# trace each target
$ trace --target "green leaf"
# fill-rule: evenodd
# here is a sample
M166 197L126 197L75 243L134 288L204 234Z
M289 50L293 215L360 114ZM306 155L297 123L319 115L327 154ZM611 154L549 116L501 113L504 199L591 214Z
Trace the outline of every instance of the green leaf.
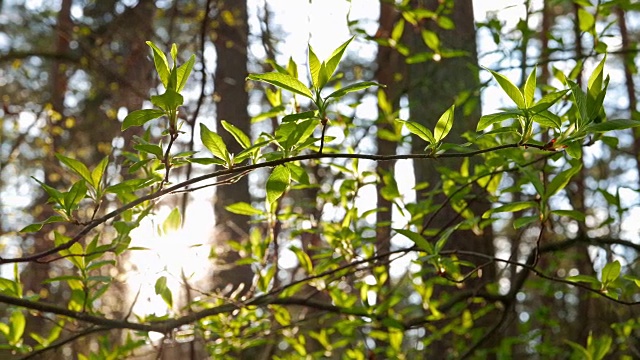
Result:
M83 179L89 183L93 182L92 181L91 175L87 167L83 163L79 161L65 156L61 154L55 154L58 160L69 168Z
M624 119L618 119L614 120L605 121L600 123L593 123L588 126L587 129L589 132L593 132L602 133L615 130L622 130L636 127L640 126L640 121L636 120Z
M580 30L580 31L584 32L588 32L594 27L595 23L595 17L590 13L584 9L582 8L578 8L578 22Z
M562 119L555 114L549 111L545 110L533 115L532 118L533 121L545 127L556 129L560 129L562 124Z
M177 45L174 43L172 43L170 51L170 55L174 63L174 67L175 65L176 60L177 62L178 49Z
M476 131L481 131L493 124L501 122L508 119L511 119L519 115L519 113L513 112L502 112L500 113L496 113L482 116L479 121L477 126Z
M556 175L549 183L546 189L544 198L547 199L554 195L561 190L566 186L573 176L579 172L582 166L581 162L571 162L572 166Z
M325 73L326 73L328 80L332 77L340 62L346 48L355 37L356 36L352 37L337 48L334 51L326 63Z
M76 209L77 205L87 196L87 188L85 180L80 180L73 184L69 191L65 195L64 199L65 209L69 215L72 211Z
M541 218L538 216L522 216L514 220L513 225L514 229L519 229L539 220Z
M621 270L621 265L619 261L615 260L614 262L608 263L606 264L602 270L602 283L606 284L610 283L614 281L619 277Z
M548 109L555 104L561 99L562 99L569 90L565 88L565 90L556 91L545 95L540 100L530 107L530 110L534 113L538 113Z
M151 100L152 104L166 111L172 111L176 109L183 104L184 100L183 96L174 90L168 87L164 94L153 96L151 96Z
M254 207L250 204L245 202L239 202L227 206L224 208L228 211L235 214L242 215L252 216L257 215L264 215L264 212Z
M537 69L535 66L532 71L529 75L525 83L524 90L524 96L526 107L529 108L532 106L535 92L536 88L536 83Z
M285 164L289 169L291 173L292 180L304 185L310 185L310 180L306 168L296 164L290 162Z
M93 180L89 183L95 188L93 189L99 189L101 185L102 179L106 170L107 166L108 166L109 158L110 157L106 156L100 162L94 169L91 173L91 180Z
M31 224L27 226L20 230L21 233L25 233L36 232L40 230L46 224L64 221L67 220L62 216L58 215L54 215L41 222Z
M164 221L162 225L162 229L164 234L176 231L180 229L182 222L181 215L179 209L175 206L170 213Z
M282 73L287 73L294 77L294 78L298 78L298 72L297 65L294 61L292 57L290 56L287 66L287 69Z
M571 276L566 278L566 280L573 282L584 282L592 284L596 286L600 286L600 281L599 281L595 278L593 276L583 275L574 275L576 276Z
M10 316L9 325L10 330L7 339L10 345L14 345L15 346L19 344L23 336L26 324L26 320L21 310L14 310Z
M181 92L184 88L186 84L196 60L195 55L191 55L188 61L182 65L177 69L177 92Z
M573 81L567 80L567 82L571 88L572 96L574 100L578 113L577 113L579 121L578 122L578 129L581 129L582 125L588 120L587 97L580 87Z
M158 118L166 114L165 111L156 109L144 109L131 112L126 116L122 124L121 129L123 131L130 127L135 126L142 126L147 122L154 119Z
M316 112L311 110L309 111L302 112L300 113L290 114L283 117L282 120L283 123L296 121L299 120L312 118L316 116Z
M36 181L47 193L50 197L50 201L60 204L63 202L64 197L63 193L52 187L35 178L36 177L32 177L32 179Z
M443 113L438 121L434 130L434 136L437 143L441 142L448 134L452 127L454 119L455 104Z
M313 95L311 91L301 82L297 79L288 74L274 73L267 73L263 74L249 74L248 79L265 82L273 85L290 91L303 96L313 99Z
M159 159L163 159L164 157L163 151L161 147L159 145L151 144L137 144L133 146L133 148L141 152L148 153L153 155L157 158Z
M524 201L522 202L515 202L503 205L486 211L482 216L483 219L489 218L491 214L495 213L508 212L515 212L531 208L537 207L537 203L532 201Z
M422 235L413 231L408 230L404 229L398 229L394 228L393 230L402 235L408 238L415 243L418 247L424 251L429 255L435 254L434 248L431 243L426 240Z
M311 274L313 271L313 263L311 259L307 253L298 247L292 246L288 248L295 254L301 266L306 270L307 274Z
M519 109L526 109L526 105L522 94L518 87L513 84L508 78L501 74L491 70L485 67L486 70L490 71L498 83L505 92L514 102Z
M318 73L318 91L324 87L328 81L329 79L326 68L326 65L323 61L320 66L320 69Z
M166 276L161 276L163 277L158 278L155 285L155 292L156 294L161 296L161 297L169 307L173 307L172 294L170 290L167 286L167 280Z
M245 149L251 146L251 142L249 138L241 129L230 123L222 119L221 123L222 127L233 136L243 149Z
M291 150L296 146L306 141L313 133L318 124L318 122L314 119L309 120L305 120L299 123L290 122L281 124L278 128L275 133L278 143L286 150Z
M206 125L201 123L200 126L201 137L201 141L214 156L224 161L228 166L230 161L229 154L228 150L221 136L214 132L209 130Z
M399 19L394 26L392 30L390 38L394 40L397 43L400 39L404 31L404 27L405 23L404 19Z
M339 98L344 96L349 93L358 91L366 89L373 86L380 86L384 87L384 85L378 83L373 81L364 81L362 82L354 83L337 90L332 93L326 97L326 99L333 98Z
M400 120L396 120L404 124L411 133L419 137L425 141L430 144L436 143L433 133L427 128L421 124L417 122L407 120L407 121Z
M595 98L597 94L602 91L604 74L603 75L604 66L607 58L606 54L593 71L589 78L587 87L590 95Z
M166 89L168 84L170 71L167 59L165 55L155 44L150 41L146 41L146 44L152 48L153 52L154 61L155 67L161 81Z
M421 30L421 34L424 44L432 50L436 52L439 52L440 48L440 40L438 36L435 32L425 29Z
M269 205L274 204L285 192L290 184L291 178L290 170L286 166L280 165L275 167L268 179L266 185L266 200Z
M309 65L309 69L313 86L317 89L321 88L319 79L320 77L321 63L316 55L313 51L311 45L309 45L308 50Z

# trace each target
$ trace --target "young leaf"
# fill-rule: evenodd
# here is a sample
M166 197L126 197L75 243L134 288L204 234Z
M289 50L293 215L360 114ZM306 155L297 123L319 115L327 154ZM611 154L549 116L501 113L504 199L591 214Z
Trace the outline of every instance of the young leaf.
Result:
M77 160L70 158L66 157L61 154L55 154L59 161L68 167L83 179L89 183L92 183L91 175L87 167L81 162Z
M452 127L454 119L455 104L443 113L438 121L434 130L434 136L437 143L441 142L448 134Z
M595 17L591 13L584 9L585 8L580 7L577 12L580 31L584 32L588 32L592 29L595 24Z
M251 146L251 142L249 138L242 130L230 123L222 119L221 123L222 127L231 134L242 147L244 149L245 149Z
M323 89L329 79L329 77L327 73L326 66L324 62L322 62L320 66L320 69L318 73L318 85L317 83L318 90Z
M624 119L617 119L615 120L611 120L595 124L595 123L590 124L587 128L588 131L593 132L601 133L610 131L615 130L622 130L636 127L640 126L640 121L636 120Z
M146 44L151 47L153 51L154 61L155 67L161 81L166 89L168 84L170 71L167 59L165 55L155 44L150 41L146 41Z
M307 253L303 250L297 247L293 246L292 246L288 249L295 253L296 256L301 266L305 269L308 274L311 274L313 270L313 263L311 259Z
M292 77L291 75L278 73L267 73L263 74L249 74L248 79L265 82L273 85L290 91L303 96L313 99L313 95L311 91L301 82L296 78Z
M181 215L179 210L177 207L172 209L170 213L164 221L162 225L162 230L164 234L178 230L181 227L182 221Z
M133 146L133 148L141 152L143 152L148 153L154 155L157 159L162 159L164 156L162 149L159 145L153 144L137 144Z
M422 37L424 44L432 50L436 52L439 52L440 48L440 40L438 36L435 32L429 30L423 29L421 32Z
M424 251L429 255L433 254L435 253L432 244L427 241L423 236L415 232L409 230L403 229L394 229L393 230L402 235L408 238L415 243L418 247Z
M69 191L65 194L64 201L66 213L70 215L72 211L76 209L77 205L86 197L87 193L87 188L85 180L79 180L73 184Z
M578 110L578 128L580 129L584 123L588 120L587 97L580 87L573 81L567 80L567 82L571 88L572 96L574 99L576 107Z
M533 103L536 86L536 77L537 69L535 66L532 71L529 75L525 83L524 90L524 97L527 108L531 107Z
M191 55L188 61L182 65L177 69L177 92L181 92L186 84L191 72L193 67L195 63L195 55Z
M549 93L544 96L540 100L530 107L530 110L535 113L540 112L546 110L550 107L557 103L569 90L565 88L565 90L556 91L551 93Z
M491 214L495 213L508 212L514 212L523 210L536 207L538 203L531 201L524 201L522 202L515 202L503 205L486 211L482 216L483 219L489 218Z
M19 344L21 340L25 330L26 322L25 317L21 310L14 310L10 317L9 321L9 325L10 329L7 339L10 345L14 345L15 346Z
M522 216L514 220L513 225L514 229L519 229L532 223L539 220L541 218L538 216Z
M427 128L421 124L413 121L409 121L397 120L403 123L411 133L419 137L425 141L430 144L436 143L433 133Z
M62 216L58 215L54 215L41 222L31 224L21 229L19 232L24 233L36 232L40 230L45 224L59 222L67 220Z
M286 166L280 165L275 167L268 179L266 185L266 199L269 206L277 201L284 193L287 189L289 185L291 180L291 176L290 171Z
M602 283L606 283L604 284L610 283L614 281L619 277L621 270L621 265L619 261L615 259L615 261L611 263L607 263L604 267L602 271Z
M582 164L578 162L571 162L572 166L556 175L549 183L546 189L544 198L548 199L549 198L554 195L565 187L573 176L581 170Z
M172 88L168 88L164 94L153 96L151 96L151 100L152 104L166 111L170 111L176 109L183 104L184 100L182 95L177 92Z
M200 125L201 137L201 141L214 156L224 161L229 165L230 159L228 150L221 136L214 132L209 130L205 125L201 123Z
M309 65L309 69L313 86L317 89L320 89L319 81L321 68L321 63L316 55L313 51L311 45L309 45L308 50Z
M176 44L174 43L172 43L170 51L170 55L173 61L175 68L175 64L177 60L178 50L178 48Z
M283 123L291 122L299 120L307 119L312 118L316 116L316 112L312 110L303 112L300 113L290 114L283 117L282 120Z
M561 128L562 120L559 116L549 111L545 110L533 115L532 120L541 125L547 127L551 128L560 129Z
M110 157L106 156L100 162L94 169L91 173L91 180L93 180L89 183L95 188L93 189L99 189L101 184L101 182L107 167L108 166L109 158Z
M165 115L165 111L156 109L143 109L131 112L126 116L121 127L122 132L123 131L130 127L135 126L140 126L151 120L158 118Z
M298 73L297 65L294 61L292 57L290 57L288 62L287 69L283 72L289 74L295 78L298 78L299 74Z
M481 131L493 124L501 122L508 119L511 119L517 116L520 113L512 112L503 112L499 113L491 114L482 116L479 121L477 126L476 131Z
M349 85L335 91L326 97L326 99L333 98L339 98L347 94L347 93L359 91L374 86L380 86L384 87L384 85L378 83L373 81L363 81L365 82L360 82Z
M242 215L252 216L257 215L264 215L264 212L254 207L250 204L245 202L239 202L227 206L224 208L228 211L235 214Z
M341 45L336 49L334 51L326 63L325 71L328 79L332 77L340 62L344 52L346 48L349 44L355 37L351 37L351 38Z
M505 92L514 102L519 109L526 109L526 104L524 100L522 92L506 77L503 75L487 68L484 68L491 72L493 76L501 87Z
M161 297L169 307L172 307L173 303L172 298L172 294L170 290L167 286L167 280L166 276L161 276L161 277L157 279L155 286L155 292L156 294L161 296Z

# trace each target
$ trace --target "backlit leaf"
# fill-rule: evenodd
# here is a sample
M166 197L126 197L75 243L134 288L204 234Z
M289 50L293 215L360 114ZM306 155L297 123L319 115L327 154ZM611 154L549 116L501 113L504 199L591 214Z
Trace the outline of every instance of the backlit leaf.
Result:
M265 82L273 85L290 91L303 96L313 99L313 95L311 91L301 82L297 79L288 74L276 73L267 73L263 74L249 74L248 79Z

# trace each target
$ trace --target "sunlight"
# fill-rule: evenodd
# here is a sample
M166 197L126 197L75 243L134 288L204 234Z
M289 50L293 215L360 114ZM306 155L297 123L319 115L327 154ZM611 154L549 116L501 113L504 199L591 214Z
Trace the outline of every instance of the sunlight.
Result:
M129 288L132 299L139 290L138 301L133 305L133 312L140 315L153 314L160 316L167 313L167 306L159 295L155 295L155 282L161 276L166 276L168 286L173 292L174 304L180 304L185 301L179 296L183 287L182 273L192 287L204 281L211 275L211 265L209 259L210 247L209 242L213 227L213 212L211 203L206 196L200 196L192 201L188 207L184 225L180 230L160 236L157 229L171 211L170 207L162 206L154 217L145 219L139 227L131 233L132 239L131 246L145 248L149 250L132 251L130 257L131 270L126 273L126 282Z

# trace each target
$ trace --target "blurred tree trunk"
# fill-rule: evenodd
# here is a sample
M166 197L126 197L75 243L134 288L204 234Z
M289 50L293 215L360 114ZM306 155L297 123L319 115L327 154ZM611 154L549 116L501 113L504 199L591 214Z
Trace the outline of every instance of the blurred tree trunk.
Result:
M381 42L378 46L376 61L377 68L375 75L377 81L387 87L378 89L386 99L389 106L378 106L378 116L376 124L377 130L377 155L391 155L396 153L397 141L390 139L390 134L395 134L395 119L399 110L400 98L404 89L402 87L405 78L404 73L404 60L400 54L384 41L390 38L395 24L400 19L400 15L392 3L380 0L380 11L379 26L376 36ZM377 174L380 180L376 200L378 209L376 221L376 254L388 254L391 249L391 229L393 202L383 196L382 186L390 182L395 182L395 160L377 163ZM387 299L387 293L390 287L389 256L384 256L378 259L378 266L375 270L378 276L384 276L384 281L380 284L381 288L377 297L377 303L384 303ZM376 344L376 349L384 349L388 344L384 341L377 339Z
M239 153L241 148L236 141L221 125L222 120L228 121L249 135L251 130L248 112L248 94L245 88L245 80L248 75L247 65L248 25L247 5L245 1L220 0L217 4L218 16L214 24L213 38L217 54L217 63L214 82L214 100L216 104L217 120L217 131L227 145L231 153ZM230 250L227 243L231 240L244 242L248 237L247 216L229 213L224 207L237 202L251 202L247 177L245 176L232 183L216 188L214 207L216 222L216 230L213 241L214 250L217 255L216 273L213 280L215 289L222 289L232 284L234 289L241 285L247 290L252 281L253 274L248 264L239 268L232 264L239 258L238 253Z
M44 183L54 188L61 188L64 184L58 174L58 162L55 156L62 144L62 137L65 127L65 108L64 101L68 86L67 69L67 64L59 59L54 59L51 64L50 77L50 94L49 101L51 108L47 117L47 127L48 145L45 152L46 159L42 164L44 172ZM62 291L52 292L51 286L42 282L53 276L52 274L63 270L51 263L28 262L21 274L21 279L25 295L34 294L39 294L40 298L50 303L65 303L71 296L68 288ZM71 18L72 0L63 0L57 16L57 21L52 34L56 52L65 53L69 51L70 36L73 26ZM39 334L47 333L52 327L52 323L41 316L27 316L27 322L25 334L32 332ZM55 214L51 207L44 205L47 201L49 195L44 194L36 200L36 209L40 209L39 213L33 215L43 220ZM31 253L37 253L47 250L53 246L53 241L45 237L34 239L33 247L26 252ZM63 358L61 353L57 352L50 359ZM30 338L26 338L29 345L37 345Z
M456 103L455 122L445 142L458 143L463 142L461 136L465 131L474 130L481 115L479 93L480 86L477 61L476 36L472 1L412 0L412 7L424 8L450 18L455 26L452 30L441 29L433 20L425 19L409 33L408 43L413 53L429 50L424 44L421 32L424 28L438 35L442 49L463 51L466 55L450 58L438 58L437 53L433 60L407 66L410 83L408 93L411 120L420 122L430 129L434 129L437 120L452 104ZM414 169L417 183L429 183L428 191L438 192L433 202L438 205L444 203L446 197L442 192L442 180L436 167L460 168L461 161L454 159L440 159L425 161L414 161ZM490 255L494 254L493 238L491 227L486 227L480 236L470 231L455 231L445 247L449 249L467 250ZM442 358L460 355L451 353L453 348L452 338L446 336L429 347L424 355ZM464 288L482 290L484 286L495 279L495 267L485 266L476 278L465 281ZM474 186L472 198L467 199L470 210L478 217L490 207L482 190ZM460 215L448 206L430 222L429 228L441 229L452 225L451 221ZM479 329L484 333L499 320L499 316L486 315L476 321L471 331ZM413 153L424 153L424 143L417 139L413 143ZM482 346L488 348L499 341L494 333ZM470 306L472 312L488 304L476 304ZM446 288L435 291L450 291L451 288ZM424 194L418 193L418 200ZM473 159L469 168L473 169Z

